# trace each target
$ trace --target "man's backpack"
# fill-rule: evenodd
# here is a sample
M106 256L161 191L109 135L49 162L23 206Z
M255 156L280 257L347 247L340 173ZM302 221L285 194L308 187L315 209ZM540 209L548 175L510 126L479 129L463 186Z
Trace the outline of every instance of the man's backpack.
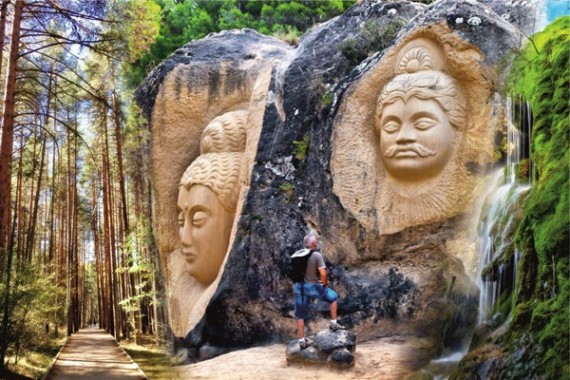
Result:
M314 251L307 249L303 249L294 253L291 257L291 264L290 277L294 283L300 283L304 282L305 275L308 261L312 255Z

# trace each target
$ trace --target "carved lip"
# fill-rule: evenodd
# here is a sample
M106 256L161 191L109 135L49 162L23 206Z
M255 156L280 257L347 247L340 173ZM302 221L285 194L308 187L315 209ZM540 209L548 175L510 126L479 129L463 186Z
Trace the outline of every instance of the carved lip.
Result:
M412 149L401 149L393 156L396 158L412 158L421 157L419 153L416 151Z
M190 262L194 261L197 257L197 255L195 253L187 251L182 251L183 256L184 256L186 261Z

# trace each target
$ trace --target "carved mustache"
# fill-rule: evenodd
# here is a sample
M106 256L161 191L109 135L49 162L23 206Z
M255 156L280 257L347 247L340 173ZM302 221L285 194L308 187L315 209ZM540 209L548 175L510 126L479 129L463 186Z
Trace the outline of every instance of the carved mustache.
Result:
M398 153L402 152L411 151L415 152L418 156L422 157L426 157L433 156L437 153L437 151L431 150L417 143L412 144L402 145L394 145L385 150L384 156L388 158L394 158Z

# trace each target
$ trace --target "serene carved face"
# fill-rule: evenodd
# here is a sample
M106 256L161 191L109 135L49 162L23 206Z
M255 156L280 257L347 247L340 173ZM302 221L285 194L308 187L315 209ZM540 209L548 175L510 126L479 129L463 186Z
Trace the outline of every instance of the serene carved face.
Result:
M381 117L377 126L380 132L380 154L382 162L388 173L395 178L404 181L411 181L429 179L439 174L447 164L453 152L453 146L455 130L450 123L447 114L435 100L412 97L406 101L399 99L392 103L384 105Z
M192 185L188 191L184 186L180 187L178 199L179 217L179 233L182 246L182 253L186 261L189 274L202 284L207 285L211 284L216 278L225 256L229 241L234 215L223 207L215 193L208 187L201 185Z

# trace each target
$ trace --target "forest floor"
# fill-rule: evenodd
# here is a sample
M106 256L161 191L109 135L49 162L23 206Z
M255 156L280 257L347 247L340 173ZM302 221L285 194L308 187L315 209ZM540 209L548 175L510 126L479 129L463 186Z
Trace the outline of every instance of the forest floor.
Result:
M300 379L309 380L353 380L380 379L384 380L418 378L416 372L426 364L425 351L422 341L418 340L411 342L402 340L392 337L358 344L356 349L354 366L346 369L338 369L332 368L327 365L316 365L288 363L285 356L286 344L277 344L231 352L217 357L213 359L189 365L175 367L180 379L205 380L247 380L251 379L266 380Z
M29 347L24 350L16 357L13 352L9 351L6 362L6 368L0 371L0 380L23 380L40 379L45 375L51 364L54 358L66 341L66 337L58 338L51 338L47 339L43 339L32 348Z
M163 349L159 348L153 335L138 335L136 344L131 340L125 340L120 342L120 345L141 368L150 380L177 380L178 377L173 370L173 368L170 363L170 357Z

